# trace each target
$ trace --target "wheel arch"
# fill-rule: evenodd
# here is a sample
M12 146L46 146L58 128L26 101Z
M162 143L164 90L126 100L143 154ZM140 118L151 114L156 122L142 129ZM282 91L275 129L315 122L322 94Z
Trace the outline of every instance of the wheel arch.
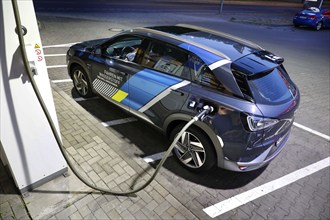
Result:
M75 59L73 58L70 62L67 67L68 71L70 77L72 78L72 71L75 67L79 66L79 67L83 68L83 70L87 73L89 73L87 66L83 63L85 62L78 60L80 59ZM89 77L89 74L88 75Z
M222 147L223 142L218 139L222 137L217 136L214 132L211 127L209 127L206 123L199 121L198 121L191 125L196 127L210 140L213 145L216 154L217 162L217 166L219 167L223 167L224 161L224 159ZM177 114L173 114L166 118L164 122L163 129L168 137L169 137L172 130L176 127L181 124L185 124L186 123L192 119L192 116L180 113L175 113Z
M72 79L73 79L73 72L72 70L77 67L80 67L86 72L89 82L92 83L92 81L89 69L88 69L86 64L82 61L78 59L72 59L68 65L67 68L69 77ZM92 85L92 90L95 94L95 91Z
M82 67L83 69L82 65L81 65L77 63L71 63L69 67L68 65L68 72L71 79L73 79L73 69L77 67Z
M78 59L72 59L68 65L67 68L69 77L74 81L73 76L74 71L76 68L80 68L84 73L84 74L87 78L88 84L90 88L90 90L89 95L88 95L84 98L91 97L92 97L96 95L97 94L92 84L92 82L90 72L85 63L84 63ZM74 85L74 82L73 83Z

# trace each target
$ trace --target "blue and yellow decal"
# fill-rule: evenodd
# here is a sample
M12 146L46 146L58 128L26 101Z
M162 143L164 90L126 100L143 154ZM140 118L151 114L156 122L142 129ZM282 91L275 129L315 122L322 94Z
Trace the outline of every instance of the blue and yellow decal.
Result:
M106 97L111 99L137 111L143 112L155 104L170 93L172 90L176 90L189 84L190 82L179 78L174 76L169 75L152 70L148 69L144 69L131 76L126 82L122 81L121 75L120 77L108 71L104 71L104 73L99 73L98 77L93 81L93 86L98 92Z
M148 69L143 69L143 70L133 75L121 88L122 92L123 91L129 94L121 103L135 110L141 111L140 109L157 96L170 87L183 81L183 80L176 77L161 73Z

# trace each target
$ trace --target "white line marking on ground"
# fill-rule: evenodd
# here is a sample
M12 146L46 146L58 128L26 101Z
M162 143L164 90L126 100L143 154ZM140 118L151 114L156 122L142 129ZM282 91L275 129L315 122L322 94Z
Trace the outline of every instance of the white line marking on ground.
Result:
M128 117L130 118L126 118L115 120L110 121L106 122L102 122L102 125L105 127L117 125L131 122L137 121L137 119L133 117Z
M68 82L72 82L72 79L63 79L61 80L52 80L52 83L59 83Z
M322 169L326 168L330 166L330 156L324 159L301 169L297 170L278 179L272 181L250 190L242 193L223 201L202 210L206 213L212 218L216 217L231 210L243 205L247 203L263 196L283 187L314 173Z
M65 68L68 66L66 65L54 65L52 66L47 66L47 69L58 68Z
M43 48L50 48L65 47L69 47L75 44L79 43L81 42L77 42L73 43L61 44L55 45L51 45L43 46Z
M166 152L165 151L163 152L158 153L151 155L147 156L143 158L142 158L145 162L150 163L160 160L161 160ZM168 155L171 156L172 156L172 154Z
M295 122L294 121L293 125L304 130L314 134L323 138L327 140L328 141L330 141L330 137L327 135L323 134L319 132L309 128L303 125L299 124Z
M46 54L43 56L48 57L53 57L62 56L66 56L66 54Z
M99 99L99 97L95 96L97 97L87 98L87 99L82 97L74 98L74 99L76 102L85 101Z

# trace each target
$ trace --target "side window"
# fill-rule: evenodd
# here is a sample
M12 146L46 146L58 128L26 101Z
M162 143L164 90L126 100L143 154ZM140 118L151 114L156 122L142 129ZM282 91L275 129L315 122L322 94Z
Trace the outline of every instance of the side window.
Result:
M140 65L150 68L163 72L178 76L183 78L190 79L190 72L188 66L187 67L188 61L188 54L184 51L176 48L170 45L165 44L157 42L151 42L145 52Z
M204 71L202 71L199 77L199 81L202 85L215 89L217 89L221 87L221 84L216 78L212 71L207 67L206 68L205 66Z
M189 66L190 66L193 77L193 81L203 86L210 88L215 89L223 93L230 94L231 94L224 86L216 77L212 71L209 68L198 56L191 54L189 56Z
M136 36L122 36L109 43L105 45L104 46L102 52L105 56L112 57L117 59L121 59L131 61L133 62L137 53L142 42L142 39Z

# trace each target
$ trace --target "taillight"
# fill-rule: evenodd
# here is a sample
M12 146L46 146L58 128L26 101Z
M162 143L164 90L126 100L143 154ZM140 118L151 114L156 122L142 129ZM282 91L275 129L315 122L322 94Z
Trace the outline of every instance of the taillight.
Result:
M247 115L242 113L241 116L242 121L246 128L251 131L259 131L263 129L265 129L274 125L278 123L279 121L280 120L270 118L266 118L257 116Z
M317 18L315 15L311 15L307 17L310 19L313 20Z
M248 116L248 119L247 117L249 127L252 131L256 131L260 130L265 129L274 125L280 121L276 119L266 118L261 118L253 116Z

